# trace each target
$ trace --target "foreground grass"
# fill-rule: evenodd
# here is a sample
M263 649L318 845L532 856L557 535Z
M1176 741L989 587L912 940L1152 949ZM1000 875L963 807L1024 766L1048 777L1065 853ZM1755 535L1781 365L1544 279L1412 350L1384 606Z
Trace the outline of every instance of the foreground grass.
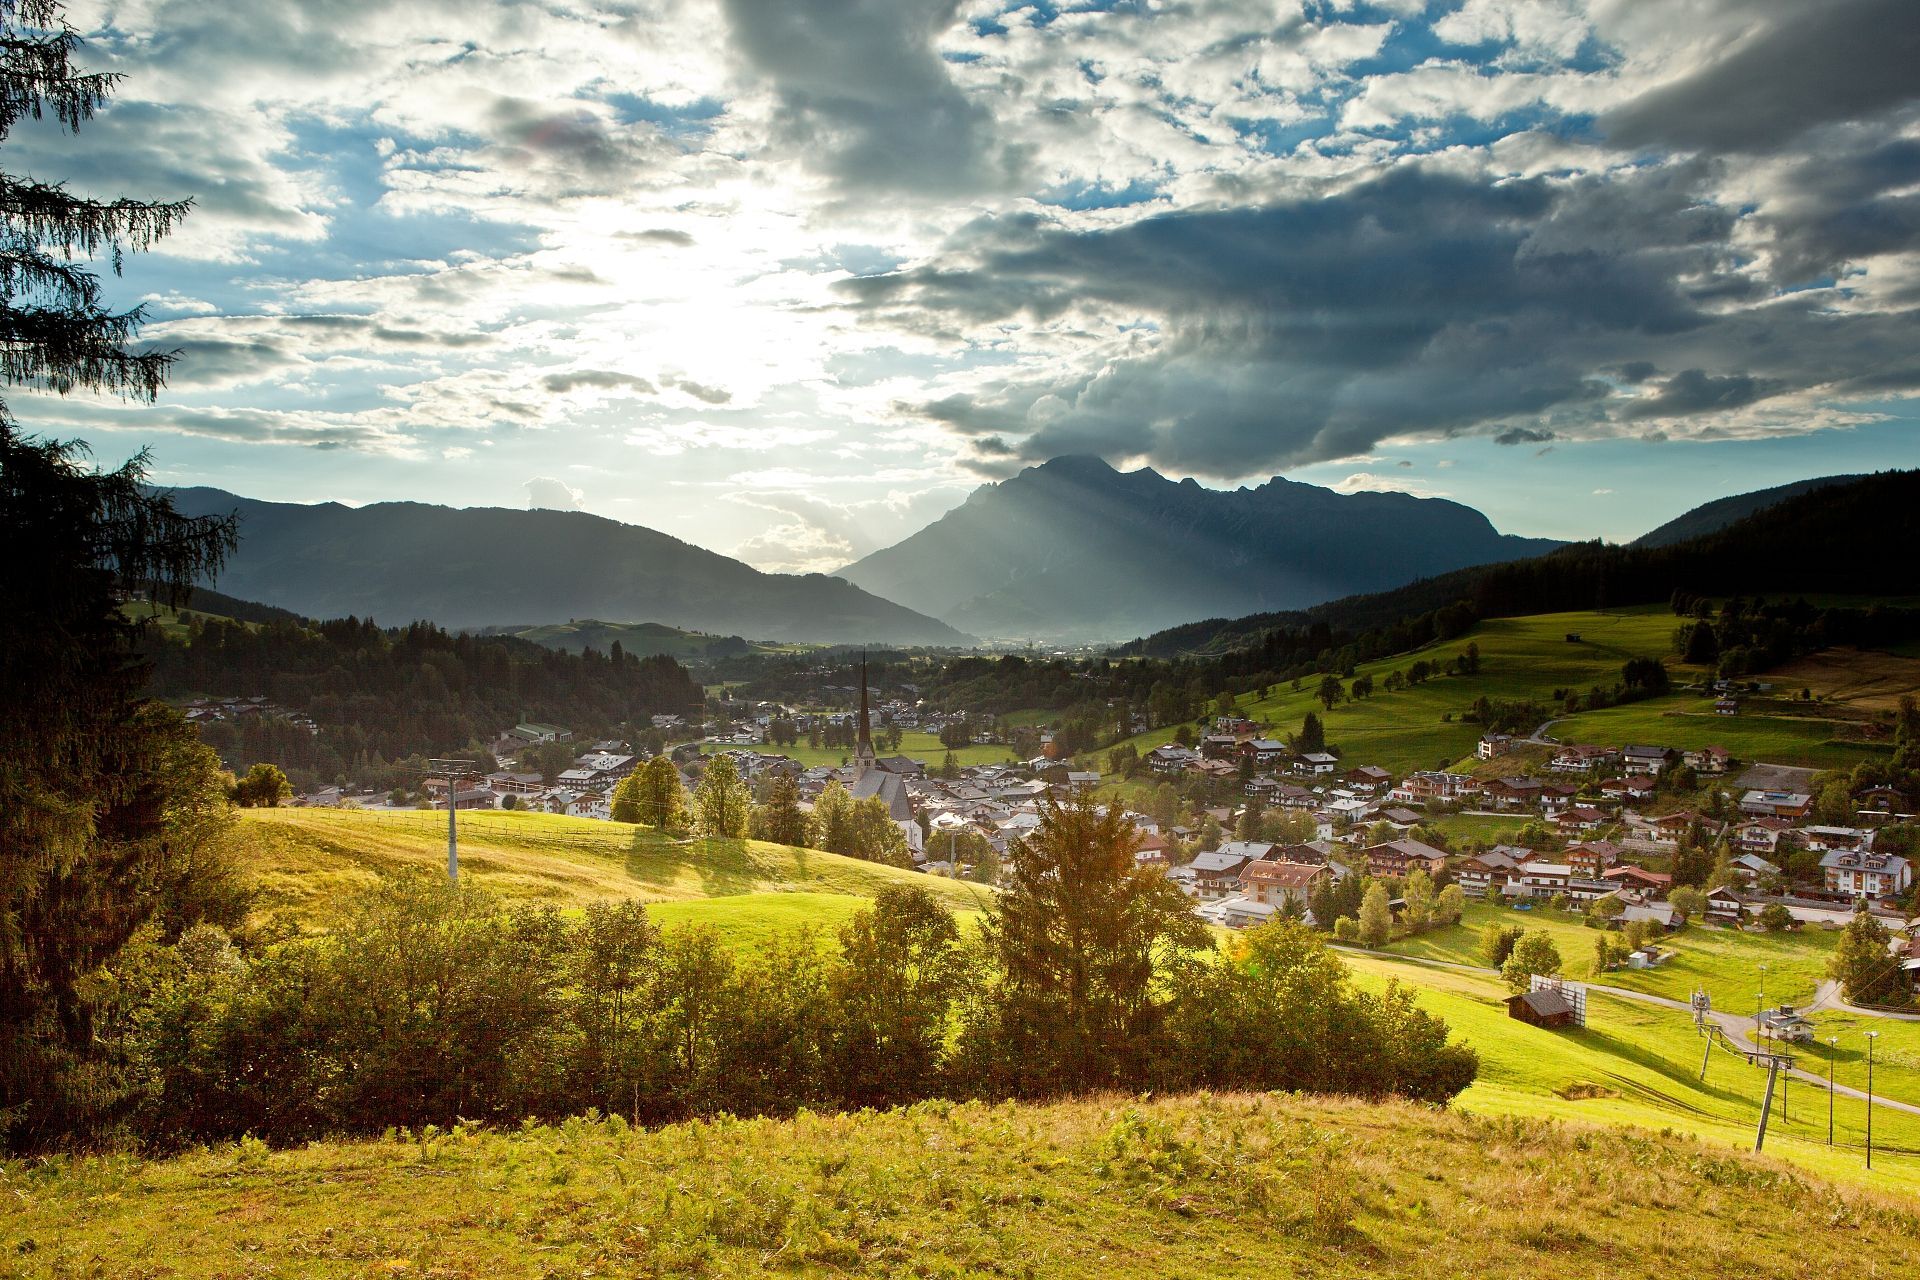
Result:
M1064 1277L1302 1275L1539 1278L1580 1275L1862 1276L1862 1259L1907 1257L1920 1224L1911 1200L1838 1187L1771 1159L1743 1157L1683 1138L1321 1098L1240 1095L1136 1101L1108 1099L1039 1106L930 1104L887 1114L688 1124L640 1133L613 1119L501 1133L466 1131L270 1152L251 1143L159 1162L110 1157L0 1166L0 1258L20 1277L420 1275L442 1277L861 1275Z
M540 814L485 811L459 815L462 878L512 901L537 901L568 908L611 899L690 904L679 913L690 918L704 911L746 929L769 929L811 913L832 928L883 886L906 883L927 888L958 909L976 908L984 889L818 851L752 841L706 840L676 842L649 828ZM445 813L316 809L245 810L232 837L241 862L260 893L260 915L307 928L326 928L346 897L402 870L444 871L446 856ZM695 900L725 900L727 907L693 906ZM678 918L663 907L660 919Z

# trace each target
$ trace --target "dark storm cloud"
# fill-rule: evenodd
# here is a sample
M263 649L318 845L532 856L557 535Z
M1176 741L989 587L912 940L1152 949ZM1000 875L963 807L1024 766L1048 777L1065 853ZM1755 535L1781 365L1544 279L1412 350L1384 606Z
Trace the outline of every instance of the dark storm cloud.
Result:
M1557 438L1553 431L1516 427L1497 433L1493 438L1496 444L1504 446L1517 446L1523 444L1539 444L1551 442Z
M1025 164L1026 148L997 136L991 111L959 90L933 44L956 21L959 0L723 0L734 48L753 70L767 77L776 100L777 137L850 192L886 190L931 196L1009 189Z
M1727 152L1776 150L1809 127L1872 117L1920 97L1920 5L1913 0L1777 0L1763 4L1749 1L1744 11L1756 21L1756 29L1713 64L1603 114L1600 129L1615 145Z
M1757 403L1775 394L1869 377L1920 385L1920 315L1907 311L1848 315L1811 296L1778 299L1747 274L1731 242L1737 218L1702 196L1710 166L1678 164L1565 182L1481 180L1406 167L1340 194L1254 208L1170 213L1118 228L1078 233L1029 216L977 223L938 261L912 271L846 281L839 289L870 316L923 331L1024 321L1152 322L1158 337L1053 379L1016 377L917 407L963 434L1012 438L1025 459L1079 452L1146 457L1167 468L1222 476L1364 453L1392 435L1507 430L1512 443L1537 443L1634 418L1687 415ZM1648 401L1615 396L1609 370L1652 376L1654 359L1688 368Z
M590 388L607 390L622 389L650 393L655 391L654 385L646 379L637 376L606 370L582 370L571 372L545 375L540 384L548 391L558 394L581 388Z

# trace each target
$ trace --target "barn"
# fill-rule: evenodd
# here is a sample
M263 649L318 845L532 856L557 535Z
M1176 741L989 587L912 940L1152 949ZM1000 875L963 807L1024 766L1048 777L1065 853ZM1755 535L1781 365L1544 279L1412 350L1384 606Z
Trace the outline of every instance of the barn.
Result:
M1543 989L1510 996L1506 1002L1509 1016L1532 1025L1548 1028L1558 1028L1576 1025L1576 1008L1572 1001L1558 991Z

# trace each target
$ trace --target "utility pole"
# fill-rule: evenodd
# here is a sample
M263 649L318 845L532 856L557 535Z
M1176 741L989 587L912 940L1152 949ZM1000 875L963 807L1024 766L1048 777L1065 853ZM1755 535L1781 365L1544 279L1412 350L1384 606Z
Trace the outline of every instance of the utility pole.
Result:
M1829 1127L1828 1146L1832 1147L1834 1143L1834 1102L1833 1081L1834 1063L1837 1052L1837 1037L1829 1037L1828 1042L1830 1047L1828 1079L1829 1111Z
M429 768L434 775L444 775L447 781L446 800L448 811L448 874L450 883L458 884L457 827L456 823L458 782L475 771L475 762L471 760L435 758L429 761Z
M1782 1059L1776 1055L1769 1055L1767 1063L1769 1073L1758 1123L1753 1151L1757 1153L1761 1151L1769 1120L1774 1094L1776 1081L1779 1076Z
M1868 1068L1866 1094L1866 1168L1872 1170L1872 1100L1874 1055L1875 1042L1880 1033L1876 1031L1865 1032L1869 1042Z

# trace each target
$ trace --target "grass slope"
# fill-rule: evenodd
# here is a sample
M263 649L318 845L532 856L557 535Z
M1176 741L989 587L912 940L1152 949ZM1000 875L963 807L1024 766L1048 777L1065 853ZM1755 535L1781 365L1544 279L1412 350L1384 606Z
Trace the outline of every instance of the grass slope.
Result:
M1812 999L1839 934L1816 930L1777 934L1756 934L1709 927L1689 927L1663 940L1676 954L1653 970L1612 970L1602 979L1606 984L1686 1001L1694 990L1707 990L1715 1009L1751 1015L1763 986L1769 1003L1807 1004ZM1525 911L1471 903L1460 924L1397 940L1385 948L1393 953L1478 966L1484 964L1479 951L1480 932L1488 921L1549 932L1562 957L1564 973L1570 978L1591 979L1596 932L1583 926L1578 915L1541 908Z
M1419 1005L1444 1018L1454 1033L1480 1053L1481 1067L1477 1081L1455 1101L1459 1108L1485 1115L1568 1119L1688 1134L1713 1145L1750 1151L1764 1090L1765 1073L1734 1054L1713 1050L1704 1083L1699 1077L1705 1045L1685 1012L1654 1008L1603 994L1590 994L1587 1028L1554 1031L1535 1028L1507 1017L1504 986L1489 976L1437 970L1376 955L1346 956L1362 984L1378 986L1393 978L1417 989ZM1823 1088L1791 1081L1771 1117L1765 1148L1770 1154L1821 1176L1859 1184L1920 1193L1920 1117L1876 1107L1874 1119L1875 1168L1864 1168L1865 1102L1844 1096L1834 1099L1835 1146L1827 1147L1827 1099ZM1835 1077L1840 1085L1865 1086L1864 1043L1857 1033L1843 1040ZM1920 1090L1901 1091L1876 1069L1876 1089L1907 1100L1920 1100ZM1822 1054L1795 1051L1799 1066L1821 1074L1827 1069Z
M1677 620L1665 606L1638 607L1484 620L1459 638L1356 668L1356 675L1372 675L1377 691L1368 699L1324 710L1314 695L1318 679L1306 680L1298 693L1279 685L1265 699L1241 701L1240 712L1285 734L1296 730L1309 710L1323 716L1328 740L1340 747L1351 764L1377 763L1397 772L1450 765L1471 757L1481 729L1460 719L1478 697L1552 703L1554 690L1613 686L1627 658L1646 655L1666 659L1677 684L1697 679L1702 670L1677 663L1670 651ZM1715 716L1710 699L1675 692L1657 699L1556 720L1551 732L1559 740L1615 745L1648 742L1688 748L1719 744L1743 759L1818 767L1849 765L1872 748L1835 740L1846 720L1823 715L1818 702L1795 714ZM1474 677L1444 675L1394 694L1379 689L1386 675L1423 659L1443 668L1471 642L1479 647L1483 669ZM1171 725L1129 739L1143 752L1174 737ZM1889 674L1905 670L1900 663L1880 663L1876 695L1894 696Z
M1771 1159L1742 1157L1685 1139L1330 1099L1234 1095L1145 1101L1095 1100L1049 1105L926 1105L894 1113L678 1125L648 1132L583 1120L507 1134L466 1131L271 1152L248 1144L154 1163L111 1157L0 1165L0 1252L20 1277L266 1275L316 1277L797 1276L1228 1277L1476 1276L1496 1280L1675 1274L1855 1278L1866 1260L1909 1256L1920 1221L1910 1200L1835 1187Z
M832 928L884 885L907 883L928 888L959 909L977 908L984 889L824 852L751 841L700 840L679 844L646 827L530 813L486 811L459 814L462 877L507 899L576 907L592 901L624 898L663 903L660 919L707 919L751 932L809 919ZM244 810L233 835L242 862L261 892L260 913L311 927L325 927L341 897L402 869L443 870L446 856L445 813L316 809Z

